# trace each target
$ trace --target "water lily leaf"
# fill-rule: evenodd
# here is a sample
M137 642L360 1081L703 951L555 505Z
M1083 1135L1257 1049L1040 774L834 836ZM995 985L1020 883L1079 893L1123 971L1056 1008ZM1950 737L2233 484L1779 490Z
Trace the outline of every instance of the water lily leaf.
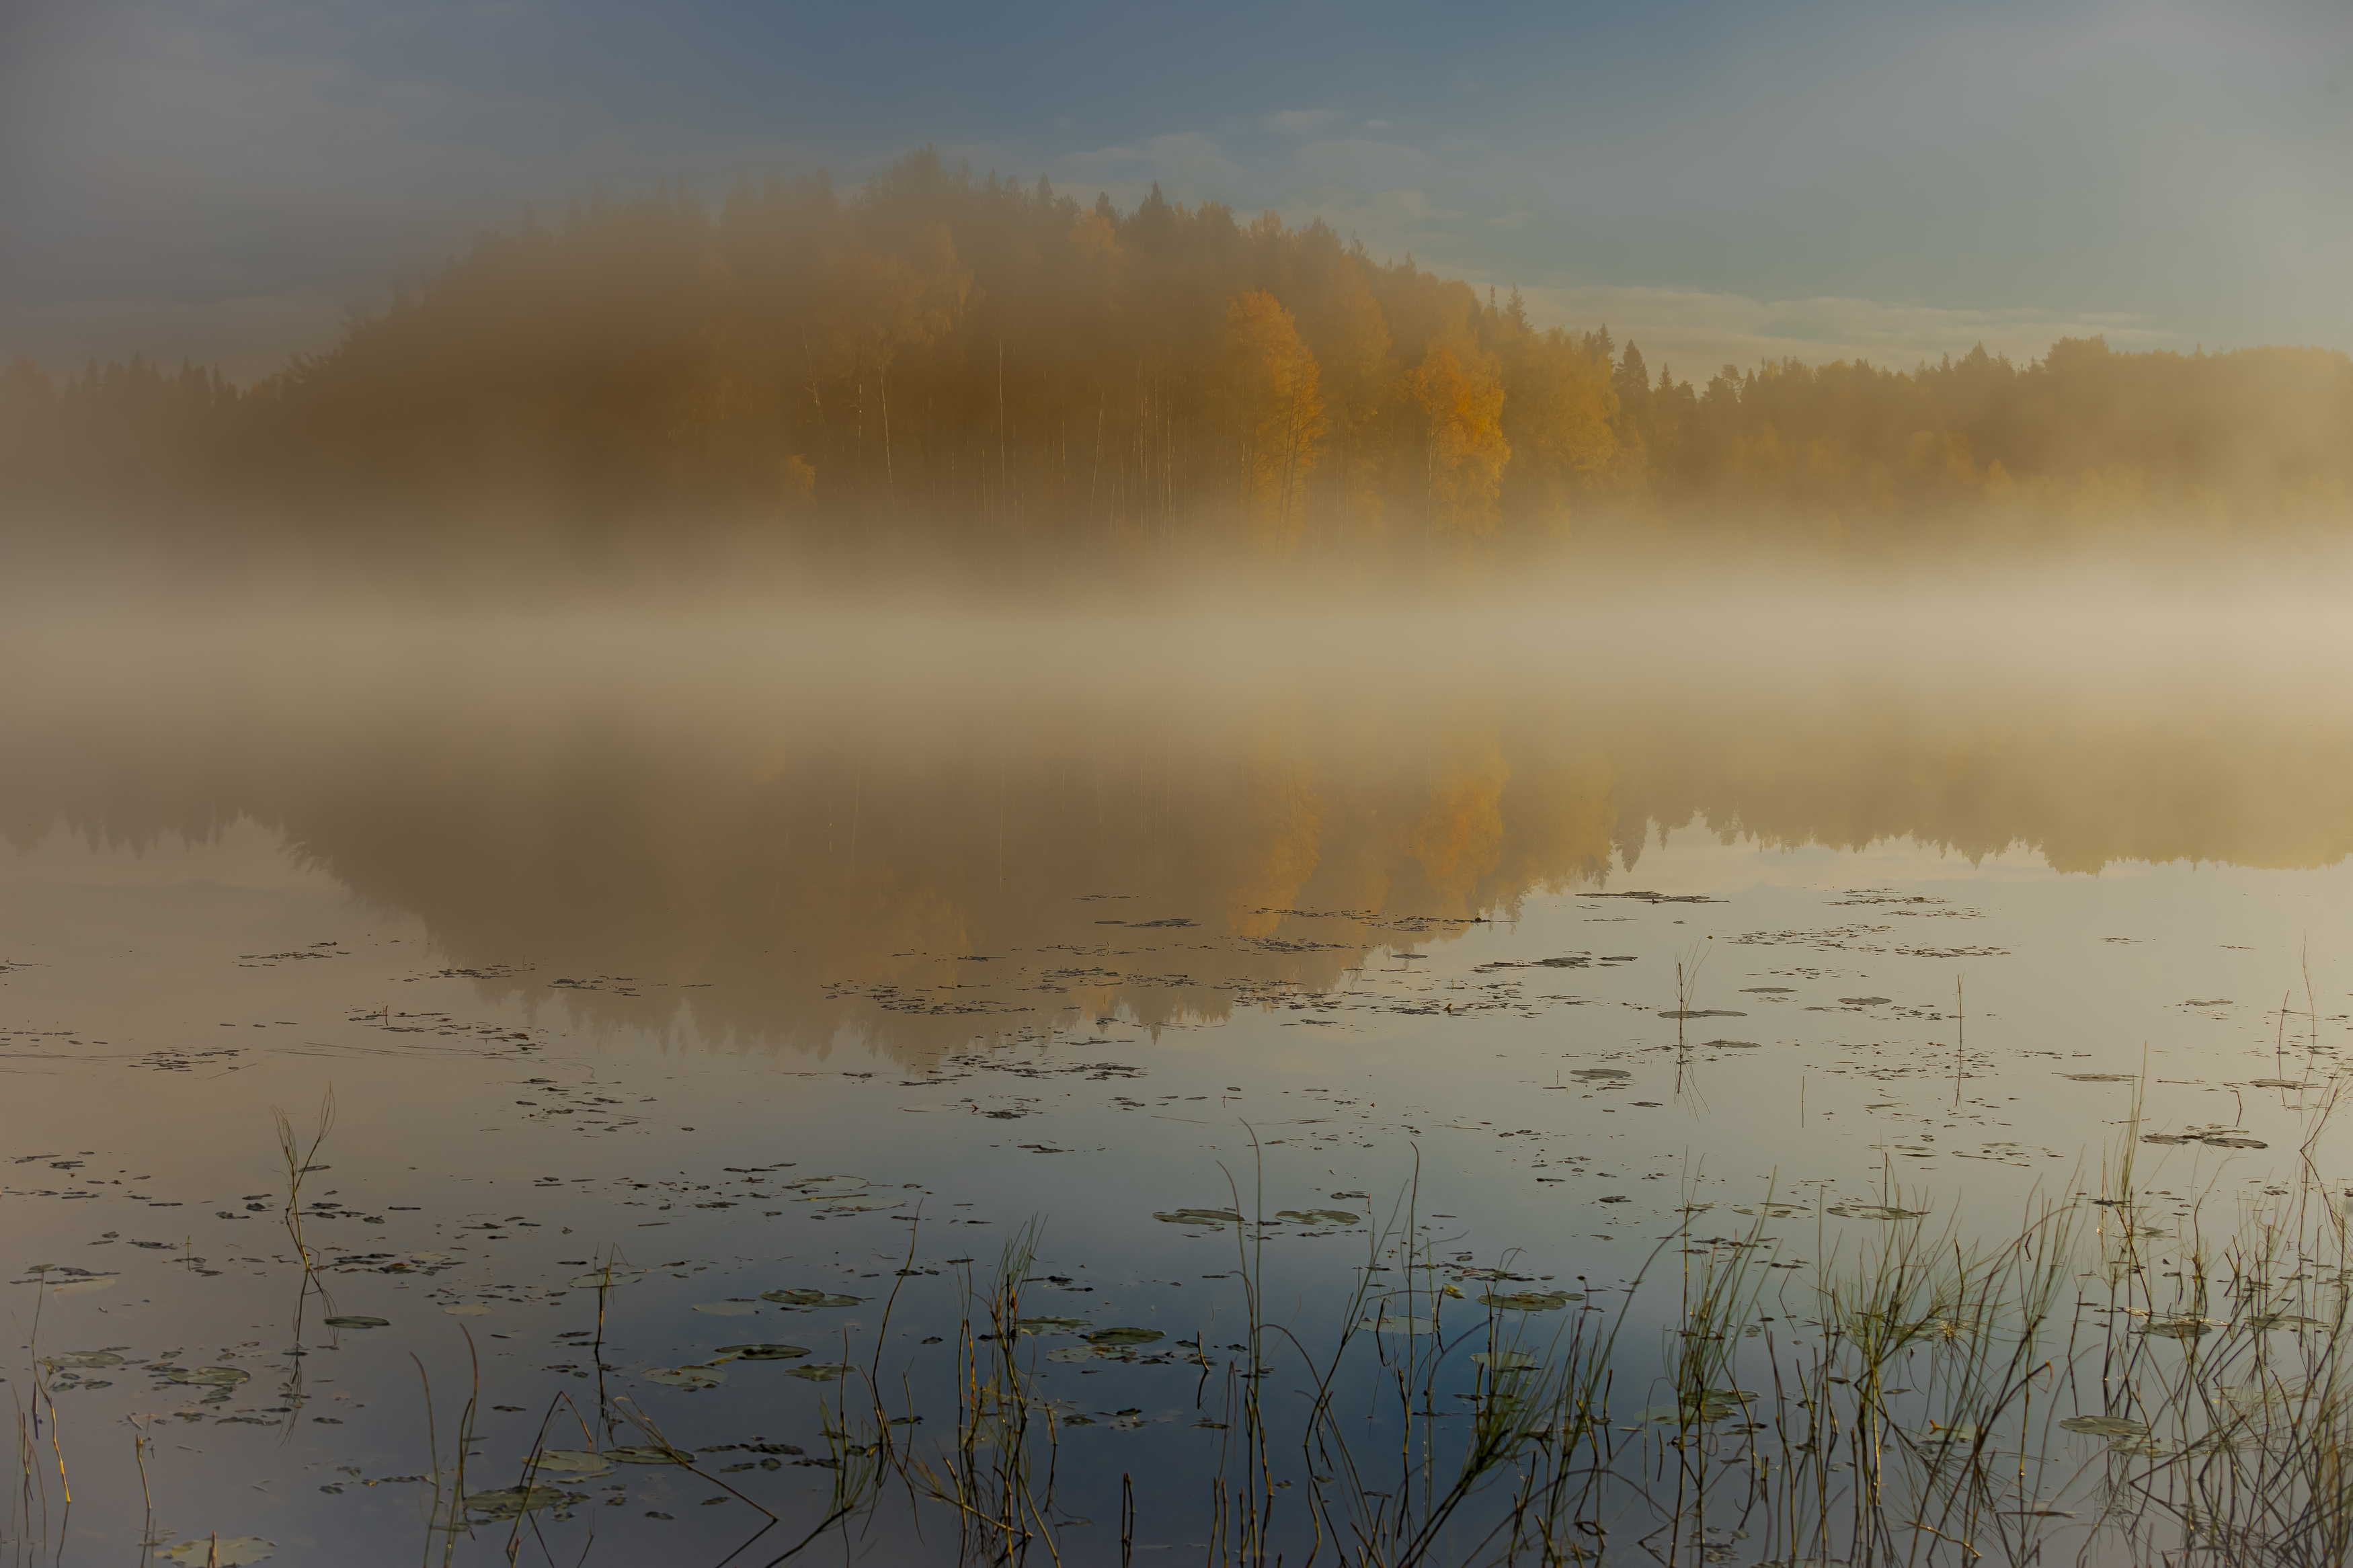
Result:
M2208 1134L2200 1141L2211 1147L2240 1149L2264 1149L2269 1147L2264 1141L2235 1134Z
M844 1376L849 1370L847 1365L840 1363L813 1363L786 1369L785 1375L814 1381L835 1381Z
M229 1537L206 1537L188 1540L158 1554L163 1560L180 1564L216 1564L218 1568L238 1568L265 1561L275 1553L275 1543L259 1536Z
M1314 1227L1354 1226L1361 1222L1361 1216L1354 1213L1335 1209L1277 1210L1275 1219Z
M2306 1315L2284 1312L2272 1312L2259 1315L2250 1320L2252 1326L2260 1330L2310 1327L2316 1328L2328 1326L2324 1321Z
M2064 1418L2057 1424L2065 1430L2107 1437L2135 1437L2146 1436L2150 1430L2146 1424L2127 1418L2103 1415L2092 1415Z
M527 1512L579 1500L579 1494L568 1493L554 1487L533 1485L527 1487L518 1486L470 1493L464 1500L466 1510L487 1519L515 1519Z
M51 1292L58 1295L89 1293L109 1289L116 1283L115 1276L90 1276L72 1279L51 1286Z
M807 1289L767 1290L760 1298L767 1301L804 1308L845 1306L858 1304L864 1299L848 1295L831 1294L820 1290Z
M1166 1337L1161 1331L1132 1326L1114 1326L1087 1333L1082 1337L1090 1343L1098 1347L1136 1345L1156 1342Z
M1532 1370L1543 1364L1540 1358L1527 1352L1513 1350L1493 1352L1475 1352L1471 1358L1474 1363L1496 1372Z
M647 1381L681 1388L689 1391L701 1391L719 1386L723 1381L723 1373L719 1368L704 1365L691 1365L674 1368L646 1368L638 1374Z
M1893 1221L1911 1218L1925 1217L1925 1211L1915 1211L1891 1205L1858 1204L1831 1207L1827 1212L1835 1216L1868 1218Z
M250 1380L250 1373L241 1369L224 1367L208 1367L191 1371L181 1369L164 1373L167 1381L184 1384L217 1387L234 1387Z
M1606 1068L1588 1068L1572 1070L1568 1076L1584 1080L1594 1081L1631 1079L1632 1075L1629 1070Z
M2286 1089L2291 1089L2306 1088L2306 1084L2302 1080L2290 1080L2283 1079L2271 1078L2250 1080L2250 1087Z
M45 1364L53 1370L68 1368L99 1368L123 1365L126 1358L116 1352L65 1352L45 1359Z
M828 1207L835 1212L868 1212L901 1206L905 1200L900 1196L877 1193L870 1193L836 1198L829 1203Z
M691 1310L712 1316L738 1316L752 1315L759 1310L757 1302L747 1299L731 1299L719 1301L692 1304Z
M547 1449L540 1452L537 1468L544 1472L591 1478L611 1473L614 1462L607 1455L587 1450Z
M2059 1075L2070 1080L2083 1082L2124 1082L2134 1081L2134 1075L2116 1073L2069 1073Z
M592 1289L636 1283L645 1278L650 1270L612 1268L573 1277L567 1282L571 1289Z
M1047 1352L1046 1359L1050 1362L1062 1363L1077 1363L1093 1359L1098 1353L1097 1348L1092 1345L1082 1344L1055 1348Z
M1395 1333L1425 1334L1434 1332L1437 1326L1433 1319L1411 1316L1383 1314L1360 1320L1360 1326L1378 1332Z
M324 1319L325 1324L330 1327L353 1329L370 1329L389 1326L389 1320L378 1317L361 1315L342 1315Z
M1198 1226L1241 1225L1244 1218L1232 1209L1180 1208L1168 1211L1157 1211L1153 1215L1155 1219L1165 1223Z
M1487 1293L1481 1296L1483 1304L1513 1310L1535 1311L1556 1310L1572 1302L1585 1300L1584 1293L1562 1291L1521 1291L1505 1294Z
M1050 1333L1075 1331L1086 1329L1090 1326L1088 1320L1070 1317L1041 1316L1018 1320L1016 1324L1018 1330L1033 1333Z
M604 1457L616 1463L643 1464L691 1464L696 1456L691 1451L657 1446L625 1446L606 1449Z
M490 1314L491 1308L486 1303L475 1302L445 1306L444 1310L447 1314L471 1316Z
M802 1358L810 1353L807 1348L785 1343L754 1343L721 1347L719 1354L747 1362L778 1361Z
M1775 1203L1766 1203L1751 1206L1736 1206L1732 1212L1747 1216L1783 1219L1803 1216L1810 1211L1800 1205Z
M2186 1340L2203 1336L2218 1325L2208 1320L2192 1316L2183 1316L2150 1321L2142 1331L2147 1333Z
M848 1175L810 1176L786 1184L786 1189L797 1192L804 1201L824 1197L844 1195L862 1191L871 1184L864 1178Z

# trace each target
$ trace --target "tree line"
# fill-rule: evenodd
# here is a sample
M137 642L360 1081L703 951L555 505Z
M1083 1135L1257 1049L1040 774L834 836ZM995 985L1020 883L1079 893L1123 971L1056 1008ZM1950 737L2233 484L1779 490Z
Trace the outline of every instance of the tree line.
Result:
M1520 300L1371 255L1319 221L1302 227L1150 195L1131 210L946 166L926 150L843 196L822 177L738 184L715 208L681 190L575 205L560 221L491 234L382 310L353 315L335 346L243 387L206 368L108 363L58 378L21 356L0 371L0 478L22 514L70 519L98 508L185 526L630 534L655 538L728 524L823 542L924 538L955 547L1245 542L1261 550L1550 537L1577 530L1694 531L1892 542L2187 521L2237 529L2344 517L2353 490L2353 360L2313 348L2136 353L2072 339L2026 364L1978 351L1910 370L1788 360L1683 380L1608 331L1535 327Z

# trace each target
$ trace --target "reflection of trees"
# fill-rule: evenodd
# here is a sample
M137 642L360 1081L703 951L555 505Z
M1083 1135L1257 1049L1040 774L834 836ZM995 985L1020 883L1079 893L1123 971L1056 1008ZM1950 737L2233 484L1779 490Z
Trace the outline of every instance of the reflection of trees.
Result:
M536 993L554 981L590 1018L659 1028L686 1016L706 1036L817 1047L847 1030L913 1058L980 1037L1083 1027L1114 1011L1151 1026L1219 1016L1293 987L1328 989L1376 946L1446 936L1538 890L1595 885L1639 863L1650 834L1695 824L1776 847L1915 838L1972 858L2025 842L2067 870L2126 859L2206 859L2277 867L2332 864L2353 844L2352 749L2343 730L2251 709L2200 712L1976 711L1926 719L1913 706L1807 711L1725 700L1685 710L1590 697L1409 711L1251 712L1198 728L1097 711L895 724L591 705L521 713L462 701L406 715L364 704L210 719L166 702L152 713L15 722L0 818L21 845L63 823L99 839L206 835L243 815L281 830L298 853L368 900L417 915L457 967L525 966L491 987Z

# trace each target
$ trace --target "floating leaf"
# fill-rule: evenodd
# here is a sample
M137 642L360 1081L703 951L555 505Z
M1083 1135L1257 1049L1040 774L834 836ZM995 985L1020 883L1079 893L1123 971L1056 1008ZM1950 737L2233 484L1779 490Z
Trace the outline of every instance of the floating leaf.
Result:
M208 1537L188 1540L158 1554L163 1560L180 1564L211 1564L220 1568L237 1568L265 1561L276 1552L274 1543L259 1536L231 1537Z
M607 1455L587 1450L547 1449L539 1453L537 1468L541 1471L587 1478L609 1474L613 1468L613 1461Z
M871 1184L864 1178L847 1175L828 1175L804 1178L786 1184L788 1189L796 1192L805 1200L849 1194L862 1191Z
M1093 1359L1097 1353L1096 1346L1082 1344L1055 1348L1048 1352L1046 1357L1050 1362L1063 1363L1077 1363Z
M814 1363L786 1369L785 1375L814 1381L835 1381L844 1376L850 1370L843 1363Z
M1351 1212L1334 1209L1292 1210L1277 1210L1275 1219L1308 1226L1349 1226L1360 1223L1362 1217Z
M1585 1300L1584 1293L1562 1291L1520 1291L1507 1294L1487 1293L1481 1297L1482 1303L1493 1307L1520 1311L1537 1311L1556 1310L1572 1302Z
M576 1276L570 1279L567 1285L575 1289L592 1289L631 1284L645 1279L649 1270L638 1269L633 1270L615 1268Z
M1719 1009L1678 1009L1674 1010L1662 1010L1658 1013L1660 1017L1676 1020L1688 1020L1713 1017L1739 1017L1747 1016L1745 1012Z
M1166 1336L1161 1331L1132 1326L1115 1326L1089 1332L1083 1336L1089 1343L1100 1347L1135 1345L1157 1342Z
M1471 1360L1495 1372L1533 1370L1542 1364L1540 1358L1527 1352L1508 1350L1495 1352L1474 1352Z
M2201 1141L2211 1147L2239 1149L2264 1149L2269 1146L2264 1141L2235 1134L2208 1134Z
M466 1510L488 1519L515 1519L527 1512L578 1500L578 1494L570 1494L552 1486L518 1486L470 1493L464 1500Z
M2184 1340L2194 1339L2204 1335L2219 1325L2209 1320L2192 1316L2181 1316L2153 1321L2145 1327L2143 1332Z
M2273 1078L2251 1080L2251 1087L2295 1089L2307 1087L2304 1081Z
M89 1293L109 1289L116 1283L116 1278L110 1276L89 1276L69 1280L51 1287L52 1293L58 1295Z
M692 1304L691 1310L710 1315L728 1317L752 1315L759 1310L757 1302L748 1299L731 1299L720 1301Z
M807 1347L780 1343L756 1343L721 1347L719 1353L749 1362L792 1360L805 1357L810 1353Z
M881 1194L865 1194L834 1199L828 1205L834 1212L866 1212L898 1207L904 1203L903 1197Z
M1925 1211L1915 1211L1891 1205L1843 1205L1831 1208L1826 1212L1836 1216L1868 1218L1892 1221L1913 1218L1925 1217Z
M1420 1317L1383 1314L1360 1320L1360 1326L1378 1332L1390 1333L1428 1334L1435 1331L1436 1326L1434 1320Z
M1019 1319L1015 1325L1018 1330L1033 1333L1050 1333L1073 1331L1087 1329L1090 1325L1087 1320L1070 1317L1043 1316Z
M863 1299L853 1296L834 1294L809 1289L766 1290L760 1299L772 1302L804 1308L847 1306L860 1303Z
M125 1358L117 1352L65 1352L45 1359L45 1364L52 1369L78 1368L82 1369L109 1367L123 1365Z
M1727 1039L1714 1039L1703 1043L1703 1047L1725 1048L1762 1048L1760 1042Z
M175 1369L164 1374L167 1381L184 1384L226 1388L237 1386L249 1381L251 1374L241 1369L224 1367L207 1367L193 1371Z
M360 1315L342 1315L324 1319L325 1324L330 1327L352 1329L370 1329L390 1326L388 1320L378 1317Z
M1174 1210L1155 1212L1153 1217L1161 1222L1180 1225L1212 1226L1243 1224L1242 1216L1237 1212L1229 1209L1181 1208Z
M2103 1415L2066 1417L2058 1423L2061 1427L2069 1431L2107 1437L2135 1437L2146 1436L2150 1430L2146 1424L2127 1418Z
M2319 1328L2327 1326L2323 1321L2309 1316L2284 1312L2274 1312L2260 1315L2251 1320L2252 1326L2259 1330L2309 1327Z
M605 1458L616 1463L644 1464L691 1464L696 1456L691 1451L659 1446L628 1446L612 1447L605 1450Z
M702 1391L719 1386L723 1380L723 1374L717 1367L691 1365L675 1368L646 1368L638 1375L647 1381L681 1388L689 1391Z
M2116 1073L2070 1073L2059 1075L2070 1080L2083 1082L2122 1082L2134 1081L2134 1075Z
M1572 1070L1568 1076L1583 1080L1593 1081L1631 1079L1632 1074L1628 1070L1606 1068L1588 1068Z
M1736 1206L1732 1212L1747 1216L1778 1219L1801 1217L1810 1211L1800 1205L1774 1203L1767 1203L1751 1206Z

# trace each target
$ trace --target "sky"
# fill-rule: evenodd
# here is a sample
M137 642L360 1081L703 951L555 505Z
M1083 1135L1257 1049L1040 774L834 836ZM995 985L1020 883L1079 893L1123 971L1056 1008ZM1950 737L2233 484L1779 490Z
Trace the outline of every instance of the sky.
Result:
M1933 5L1779 0L1536 5L973 5L452 0L0 0L0 350L63 368L92 356L193 357L244 379L332 345L343 317L434 269L478 233L598 192L633 195L667 178L717 197L736 177L827 171L847 186L921 145L991 170L1130 204L1157 181L1171 198L1328 221L1376 252L1524 294L1541 322L1609 327L1684 375L1782 355L1907 364L1972 346L2030 358L2061 336L2103 333L2119 349L2353 343L2353 6L2341 0Z

